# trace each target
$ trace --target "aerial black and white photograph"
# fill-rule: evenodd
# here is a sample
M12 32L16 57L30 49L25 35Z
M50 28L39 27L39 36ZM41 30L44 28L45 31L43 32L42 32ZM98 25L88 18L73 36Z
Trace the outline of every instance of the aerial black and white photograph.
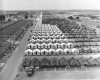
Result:
M100 80L100 0L0 0L0 80Z

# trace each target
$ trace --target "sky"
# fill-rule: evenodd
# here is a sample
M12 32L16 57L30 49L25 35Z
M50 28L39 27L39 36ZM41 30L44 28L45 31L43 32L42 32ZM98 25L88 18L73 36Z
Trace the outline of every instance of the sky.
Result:
M64 10L71 9L99 9L100 11L100 0L2 0L2 7L0 6L1 8L0 9L5 10L39 10L52 9L50 10L56 9L60 9ZM0 5L1 5L1 0L0 1Z

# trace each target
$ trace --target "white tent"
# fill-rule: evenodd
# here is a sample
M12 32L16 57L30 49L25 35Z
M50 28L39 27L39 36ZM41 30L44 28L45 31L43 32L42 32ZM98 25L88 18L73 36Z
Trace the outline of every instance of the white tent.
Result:
M31 49L27 49L25 52L26 55L32 55L32 50Z
M69 42L68 44L67 42L67 48L73 48L75 46L73 44Z
M68 44L69 40L65 38L64 41L66 44L67 42Z
M35 46L35 48L40 48L42 46L38 43L36 43Z
M48 50L46 49L42 49L41 51L41 55L48 55Z
M74 48L72 49L71 50L72 54L79 54L79 53L78 49Z
M54 48L54 47L53 43L49 43L48 46L48 48Z
M36 42L39 43L42 41L39 39L37 39Z
M33 55L40 55L40 50L39 49L35 49L34 51L33 49Z
M61 48L66 48L66 43L61 43Z
M53 39L52 42L56 43L57 41L57 39Z
M33 43L29 43L27 46L27 48L33 48L34 46L34 44Z
M57 52L53 49L49 49L49 55L55 55L56 53Z
M59 55L63 54L63 50L62 49L58 49L57 48L56 53Z
M95 53L100 53L99 50L100 52L100 47L91 47L92 52Z
M35 43L37 41L33 39L29 39L31 40L29 42L31 43Z
M48 45L46 43L42 43L41 46L42 50L44 48L47 48Z
M58 39L59 43L63 43L65 41L62 39Z
M65 49L64 50L64 54L71 54L71 50L67 48Z
M64 37L65 39L65 35L61 35L62 40Z
M37 36L33 35L30 37L33 38Z
M42 43L46 43L46 39L43 38L41 41Z
M51 43L52 41L52 39L49 39L48 38L47 43Z
M60 48L60 43L55 43L54 46L56 48Z

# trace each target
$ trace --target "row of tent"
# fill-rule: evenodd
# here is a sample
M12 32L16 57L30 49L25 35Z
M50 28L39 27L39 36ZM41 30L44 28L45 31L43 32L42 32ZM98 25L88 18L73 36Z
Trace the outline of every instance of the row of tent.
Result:
M77 48L67 49L69 48L61 49L62 48L54 49L26 49L25 51L25 55L82 55L86 54L84 55L91 54L99 54L100 52L100 48L98 47L91 48L87 47L89 48L81 48L75 49Z
M57 18L58 19L54 18L50 19L52 18L49 18L43 19L45 18L42 19L43 24L49 24L53 25L51 24L59 26L57 27L60 28L61 31L62 29L63 34L65 32L69 33L73 34L71 33L76 34L83 34L85 36L90 36L91 34L94 38L96 35L96 31L92 29L90 29L83 25L79 26L75 21L71 21L67 19L63 19ZM88 35L86 35L86 34L87 34Z
M45 49L43 48L48 49L52 49L50 48L54 49L61 48L62 49L69 48L69 49L74 47L75 46L71 43L66 43L68 44L64 43L53 43L55 44L51 43L46 44L48 43L41 43L43 44L38 43L34 44L33 43L29 43L27 46L27 48L32 49Z
M33 32L34 35L34 33L37 34L39 33L44 34L57 34L57 33L61 34L62 33L59 28L55 25L45 24L40 25L42 26L36 26Z
M43 33L44 34L40 33L35 33L30 37L33 39L66 39L66 36L62 34L56 33L58 34L53 34L49 33L51 34L47 33L49 34Z
M63 57L60 59L54 58L50 59L44 58L40 60L36 58L32 59L27 59L26 57L23 61L21 66L25 68L26 67L35 66L33 67L47 68L54 68L55 67L56 68L69 66L72 67L83 67L81 66L88 67L95 67L93 66L99 67L100 65L100 57L96 58L91 58L93 57L87 58L82 58L84 57L79 58L75 59L77 58L72 57L68 59L67 59Z
M90 43L92 47L92 42L94 47L95 46L94 42L97 42L98 46L100 46L100 40L98 36L97 38L97 34L95 30L91 29L89 29L83 25L84 26L79 26L76 22L65 19L67 20L64 19L56 18L48 18L44 19L43 17L43 22L42 20L43 24L46 24L57 25L57 27L61 30L64 35L66 35L66 38L71 39L73 41L79 43L77 42L82 42L80 43L85 42L83 43L87 42L91 42ZM82 47L84 46L79 46Z
M65 48L67 49L62 50L64 49L55 49L57 50L53 49L48 49L50 50L46 49L43 49L39 50L41 49L37 49L31 50L33 49L28 49L25 51L25 55L58 55L71 54L76 54L74 55L78 54L79 54L79 53L78 49L74 48L70 50L71 49Z
M57 43L64 44L69 43L67 44L71 43L71 45L73 45L75 47L90 47L88 46L93 47L97 47L98 46L99 47L100 46L100 42L88 42L90 41L86 42L76 42L71 39L67 40L69 39L38 39L34 40L36 39L32 39L28 42L30 43L34 43L32 44L40 43L39 44L39 45L43 43L47 44L51 43L49 44L53 43L52 44L56 43L59 44ZM38 44L37 44L37 45L38 45Z
M42 44L40 43L47 43L45 44L52 43L69 43L69 40L67 39L30 39L29 43L35 43L33 44L38 43ZM71 42L71 44L72 44L72 43Z

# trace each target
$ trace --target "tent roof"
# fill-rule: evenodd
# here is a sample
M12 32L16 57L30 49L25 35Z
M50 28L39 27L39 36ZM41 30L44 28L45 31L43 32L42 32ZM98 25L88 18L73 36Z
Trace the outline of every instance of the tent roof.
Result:
M70 61L70 65L80 65L76 59L71 62Z
M43 51L48 52L48 50L46 49L42 49L41 52L45 52Z
M100 64L100 57L99 57L97 58L96 59Z
M24 51L26 52L24 53L28 52L32 52L32 50L30 49L28 49Z
M26 46L34 46L34 44L32 43L30 43Z
M62 57L59 61L60 65L69 65L68 60L63 57L63 59Z
M83 58L83 59L79 61L80 60L78 60L81 65L88 64L89 66L89 64L86 59Z
M49 60L45 58L43 58L42 60L41 58L40 65L49 65Z
M34 49L33 52L37 51L40 52L40 50L38 49Z
M80 64L84 59L85 58L81 57L77 59Z
M29 66L30 64L30 59L25 58L22 63L22 66Z
M55 53L55 49L49 49L49 52L54 51Z
M63 50L61 49L57 49L56 52L62 51L63 53Z
M66 45L66 43L61 43L61 45Z
M35 66L33 65L38 66L39 66L40 61L38 60L40 59L35 58L31 60L31 65Z
M53 65L59 65L59 63L58 59L54 58L52 59L50 59L50 63L51 67Z
M74 48L70 50L73 51L71 52L78 51L78 49Z
M69 62L70 63L75 60L77 60L73 57L72 57L68 60Z
M69 43L66 44L68 45L73 45L73 44L69 42Z
M65 49L63 50L65 51L71 51L71 50L67 48Z
M91 64L100 64L95 60L97 59L94 59L91 57L86 60Z

